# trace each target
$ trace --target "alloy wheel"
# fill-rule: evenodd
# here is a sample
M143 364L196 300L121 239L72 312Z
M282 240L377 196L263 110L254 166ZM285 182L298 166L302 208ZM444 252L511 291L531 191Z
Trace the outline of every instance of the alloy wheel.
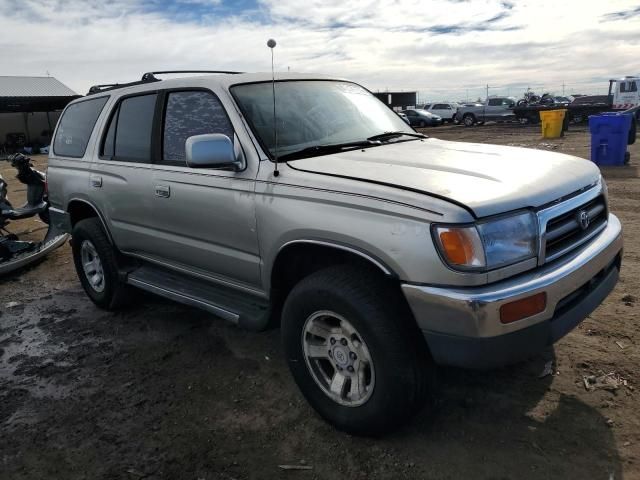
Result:
M105 290L105 277L102 263L95 247L91 241L87 240L83 240L81 247L81 261L84 273L92 289L99 293Z
M316 383L327 396L341 405L353 407L364 404L372 395L375 383L375 371L370 353L361 335L350 322L337 313L329 311L318 311L309 316L305 322L302 332L302 343L306 365Z

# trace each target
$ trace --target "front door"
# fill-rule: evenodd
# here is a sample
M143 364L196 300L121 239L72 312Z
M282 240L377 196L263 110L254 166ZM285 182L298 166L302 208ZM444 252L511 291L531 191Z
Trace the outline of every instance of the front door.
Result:
M256 287L260 285L260 267L255 214L255 181L258 163L245 160L245 168L241 171L207 168L196 169L186 166L185 143L190 136L211 133L225 134L232 139L238 156L245 156L227 112L217 96L207 89L167 91L162 92L161 106L162 118L161 136L152 174L152 199L154 215L151 220L156 238L148 250L151 255L163 261L196 273L201 273L227 283Z

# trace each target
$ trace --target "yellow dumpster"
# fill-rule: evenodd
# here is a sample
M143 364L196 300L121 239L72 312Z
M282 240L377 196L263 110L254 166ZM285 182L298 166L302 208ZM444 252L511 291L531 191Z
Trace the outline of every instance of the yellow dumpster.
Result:
M563 123L566 111L564 108L559 110L553 110L541 111L539 112L541 121L542 131L542 138L557 138L561 137L563 128Z

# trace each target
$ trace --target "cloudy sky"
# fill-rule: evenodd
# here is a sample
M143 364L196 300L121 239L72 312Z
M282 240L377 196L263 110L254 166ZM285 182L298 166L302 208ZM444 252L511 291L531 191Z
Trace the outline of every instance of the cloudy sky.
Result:
M276 69L334 74L354 79L372 90L419 90L421 101L483 97L487 83L491 94L521 95L525 87L562 93L563 83L566 93L606 93L608 78L640 73L640 1L618 0L195 0L0 0L0 75L52 75L82 94L93 84L137 80L144 71L187 68L253 71L267 71L271 65L266 39L276 38Z

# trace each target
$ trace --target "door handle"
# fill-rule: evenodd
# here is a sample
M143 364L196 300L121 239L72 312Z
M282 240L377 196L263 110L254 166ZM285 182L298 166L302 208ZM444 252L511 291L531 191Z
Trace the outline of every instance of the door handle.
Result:
M168 186L160 185L156 185L155 188L155 195L162 198L169 198L170 196L170 187Z
M102 176L92 175L90 177L90 182L91 186L97 188L101 188L102 186Z

